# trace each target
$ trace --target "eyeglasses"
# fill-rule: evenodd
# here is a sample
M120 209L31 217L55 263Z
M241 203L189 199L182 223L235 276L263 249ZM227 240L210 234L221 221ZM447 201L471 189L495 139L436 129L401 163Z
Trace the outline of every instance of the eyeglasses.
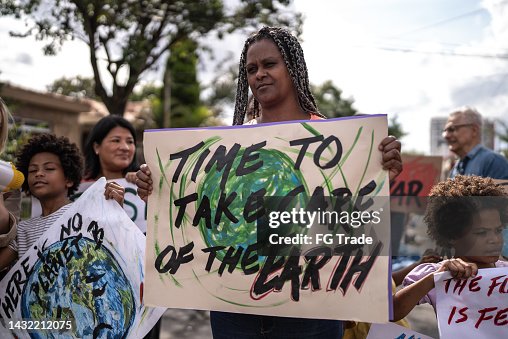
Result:
M474 125L469 123L468 124L464 124L452 125L446 128L442 131L443 134L448 133L453 133L457 131L460 127L469 126Z

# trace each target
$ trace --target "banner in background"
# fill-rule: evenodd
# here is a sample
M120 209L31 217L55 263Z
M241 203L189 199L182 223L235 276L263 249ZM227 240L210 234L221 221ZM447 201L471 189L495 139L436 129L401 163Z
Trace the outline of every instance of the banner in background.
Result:
M403 170L399 176L390 184L391 206L392 211L406 213L416 213L423 214L425 211L426 199L417 197L427 197L431 189L440 179L443 159L439 156L415 156L402 154Z

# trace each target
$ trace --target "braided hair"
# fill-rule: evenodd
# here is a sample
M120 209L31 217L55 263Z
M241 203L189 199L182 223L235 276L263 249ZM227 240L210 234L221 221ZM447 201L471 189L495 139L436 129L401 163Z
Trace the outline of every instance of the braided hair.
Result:
M233 125L242 125L244 121L246 112L248 107L248 94L249 88L247 79L246 62L247 52L251 45L261 40L265 39L273 41L281 54L287 69L297 93L299 105L305 113L313 113L325 118L318 110L315 100L311 92L307 68L302 48L296 37L291 34L287 29L276 27L264 27L246 40L240 59L238 83L233 121ZM252 109L253 107L254 118L259 116L259 102L254 97Z

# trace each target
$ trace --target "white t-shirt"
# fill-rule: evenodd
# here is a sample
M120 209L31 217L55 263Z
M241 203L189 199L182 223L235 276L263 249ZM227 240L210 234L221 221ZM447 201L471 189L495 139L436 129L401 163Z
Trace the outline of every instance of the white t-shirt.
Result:
M42 216L42 215L26 220L20 222L17 229L17 235L15 239L10 242L9 247L18 253L18 258L21 258L29 249L43 234L50 226L52 226L57 219L64 214L71 205L72 203L65 205L58 210L47 216Z

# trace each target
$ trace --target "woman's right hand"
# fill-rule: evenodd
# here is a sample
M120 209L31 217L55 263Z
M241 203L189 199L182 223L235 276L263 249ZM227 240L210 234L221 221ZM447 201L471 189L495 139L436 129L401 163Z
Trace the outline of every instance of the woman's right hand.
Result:
M137 178L135 183L137 187L137 192L139 197L146 203L148 199L148 196L152 193L153 187L153 183L151 177L151 172L147 165L144 164L140 166L140 169L136 173Z
M436 271L439 272L449 271L454 279L465 279L476 276L478 272L478 266L474 263L469 263L459 258L454 258L443 261L442 266Z

